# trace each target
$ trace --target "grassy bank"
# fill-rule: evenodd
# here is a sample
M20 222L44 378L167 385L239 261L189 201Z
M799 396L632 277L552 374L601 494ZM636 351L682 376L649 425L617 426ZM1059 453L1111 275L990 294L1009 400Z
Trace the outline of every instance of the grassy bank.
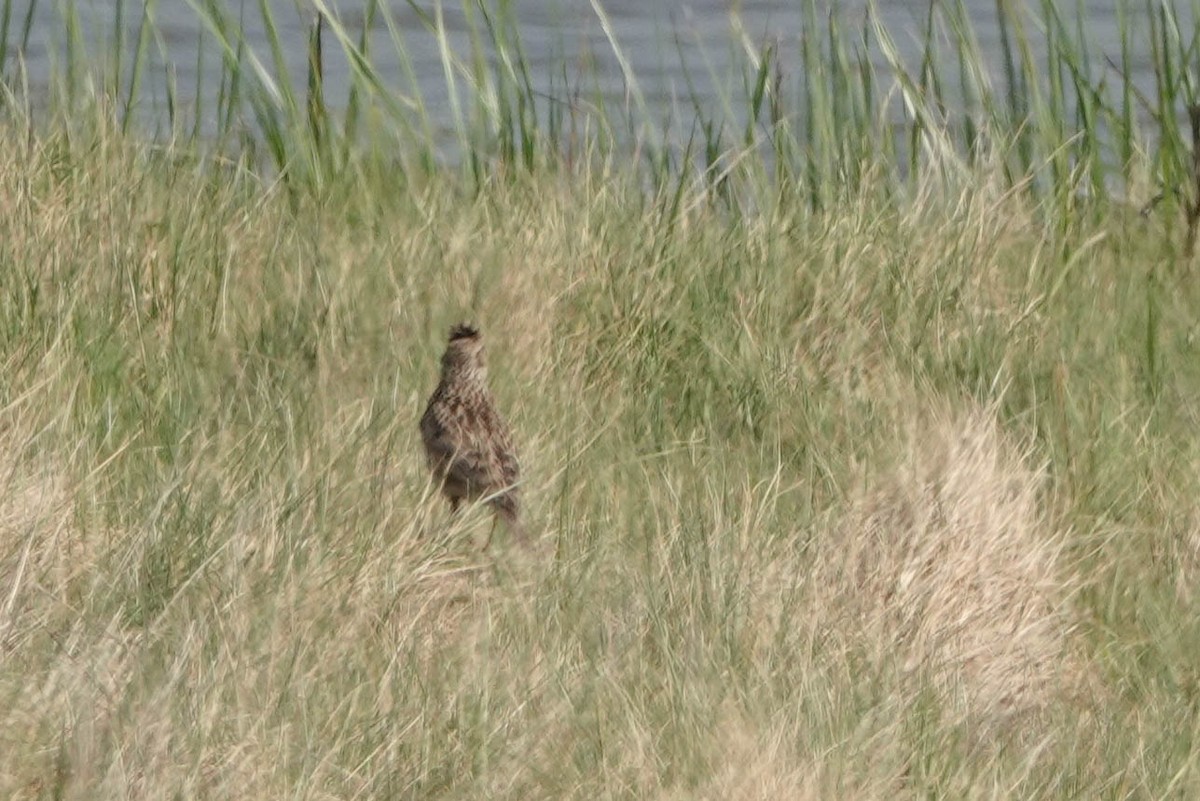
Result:
M955 31L956 49L910 74L896 61L887 79L858 57L833 20L793 93L769 50L747 54L743 136L724 124L658 147L643 119L592 109L594 128L539 114L522 62L446 61L469 111L453 134L461 161L444 167L418 102L397 118L367 60L356 72L358 100L335 112L324 105L317 68L303 97L270 91L213 4L205 14L227 57L217 139L191 138L173 111L157 138L126 121L142 56L92 85L64 74L45 115L13 89L0 138L0 798L1194 798L1198 792L1200 511L1196 264L1184 254L1191 155L1172 114L1190 101L1180 42L1166 7L1150 17L1161 81L1148 122L1134 112L1132 83L1090 85L1071 29L1042 7L1060 78L1043 94L1024 28L1006 27L1007 89L977 96L961 120L938 117L946 73L980 88L980 61L952 3L933 28ZM415 428L450 324L473 318L488 341L492 383L521 449L531 548L498 540L482 551L489 521L481 509L453 521L428 484ZM482 16L480 48L513 43L503 14ZM365 50L332 19L324 30L352 60ZM882 134L897 97L910 112L900 140Z
M1195 286L1156 220L1101 205L1068 225L1048 225L1026 195L977 181L897 203L867 193L819 215L804 206L740 220L696 198L649 198L614 174L536 174L465 193L443 180L402 192L301 199L240 169L102 134L8 134L0 163L0 357L4 361L0 565L0 795L10 798L223 797L599 798L1188 797L1196 791L1197 501ZM451 522L426 483L415 426L448 325L466 315L482 321L491 349L493 382L523 447L533 548L479 551L486 515Z

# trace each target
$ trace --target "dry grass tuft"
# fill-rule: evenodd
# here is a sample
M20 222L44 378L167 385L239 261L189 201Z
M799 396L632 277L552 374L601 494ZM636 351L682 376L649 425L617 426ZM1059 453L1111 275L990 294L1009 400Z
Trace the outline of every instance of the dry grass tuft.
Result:
M63 588L75 577L94 567L94 555L73 527L73 507L67 479L63 471L49 459L23 459L13 435L9 432L0 438L0 589L0 654L4 651L13 632L33 630L28 624L16 625L28 605L31 595Z
M711 773L706 781L698 786L664 794L666 799L704 799L708 801L764 801L783 798L801 801L836 798L852 801L893 798L896 787L894 778L881 778L877 765L865 770L861 764L853 775L846 775L836 761L828 758L828 754L797 752L793 736L787 725L764 725L729 705L725 705L714 733L710 758Z
M1067 657L1069 624L1063 605L1070 587L1059 558L1062 538L1051 526L1038 501L1041 472L1028 466L1026 454L1006 439L990 413L977 409L964 414L934 414L909 426L898 462L864 493L831 549L822 555L824 578L817 586L830 586L835 606L848 612L855 625L851 632L881 659L895 659L904 675L927 678L977 723L997 723L1044 708L1054 696Z

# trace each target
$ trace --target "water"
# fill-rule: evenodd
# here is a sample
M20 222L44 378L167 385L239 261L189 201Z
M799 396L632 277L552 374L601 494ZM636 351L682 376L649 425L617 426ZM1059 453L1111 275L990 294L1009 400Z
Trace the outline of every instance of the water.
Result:
M695 106L712 119L744 106L745 40L757 48L772 42L778 49L784 74L797 71L804 0L609 0L603 4L620 48L628 59L645 99L645 118L667 121L686 129ZM514 0L514 17L537 91L563 99L563 72L581 86L616 105L635 104L599 18L588 0ZM152 6L156 36L138 110L148 120L162 120L170 84L174 85L178 107L201 109L200 129L212 129L221 55L195 8L185 0L160 0ZM93 54L109 53L112 36L123 35L131 55L144 5L132 1L123 5L123 34L114 30L119 0L16 0L9 40L13 48L23 19L33 1L31 36L22 56L36 97L51 83L52 75L64 69L65 9L74 2L84 43ZM438 43L406 1L389 0L417 81L414 87L408 80L390 34L380 21L370 33L373 64L388 83L406 96L421 96L434 125L451 127L454 117ZM288 80L302 92L306 71L306 43L313 12L311 5L268 0L282 44ZM1072 26L1078 9L1086 8L1082 29L1092 52L1119 58L1117 0L1072 0L1058 4ZM906 61L915 65L930 0L881 0L878 14ZM1000 86L1000 37L995 0L969 0L967 5L978 40ZM245 30L247 42L277 80L257 0L226 5ZM335 107L344 102L350 81L349 68L335 46L327 46L325 72L328 103ZM451 0L441 8L448 40L454 52L470 57L469 23L459 2ZM357 36L363 24L364 3L343 1L334 5L346 29ZM1153 87L1149 47L1133 54L1134 83L1148 93ZM1129 12L1134 42L1145 42L1146 4L1135 3ZM864 4L852 0L838 4L841 18L853 28L863 20ZM1179 8L1186 38L1194 15ZM417 0L418 7L431 13L438 6L433 0ZM1094 63L1094 81L1111 67ZM871 57L882 66L882 55L876 51Z

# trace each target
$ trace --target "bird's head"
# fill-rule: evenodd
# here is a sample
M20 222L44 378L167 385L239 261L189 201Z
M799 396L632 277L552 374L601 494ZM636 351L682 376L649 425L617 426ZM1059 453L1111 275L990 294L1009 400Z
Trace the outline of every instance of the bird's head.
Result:
M486 376L486 367L481 333L478 328L466 323L459 323L451 329L447 348L442 358L443 371L448 372L471 374L481 379Z

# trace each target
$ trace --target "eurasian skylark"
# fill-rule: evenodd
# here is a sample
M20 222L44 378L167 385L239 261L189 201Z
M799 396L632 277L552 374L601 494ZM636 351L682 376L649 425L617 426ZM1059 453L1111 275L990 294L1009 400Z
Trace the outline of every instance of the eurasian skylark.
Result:
M478 329L465 323L452 327L447 348L442 358L440 380L420 421L420 428L429 467L451 505L452 512L457 512L460 502L485 499L497 516L503 518L517 536L522 536L518 490L519 464L509 429L496 407L486 382L487 373L481 334Z

